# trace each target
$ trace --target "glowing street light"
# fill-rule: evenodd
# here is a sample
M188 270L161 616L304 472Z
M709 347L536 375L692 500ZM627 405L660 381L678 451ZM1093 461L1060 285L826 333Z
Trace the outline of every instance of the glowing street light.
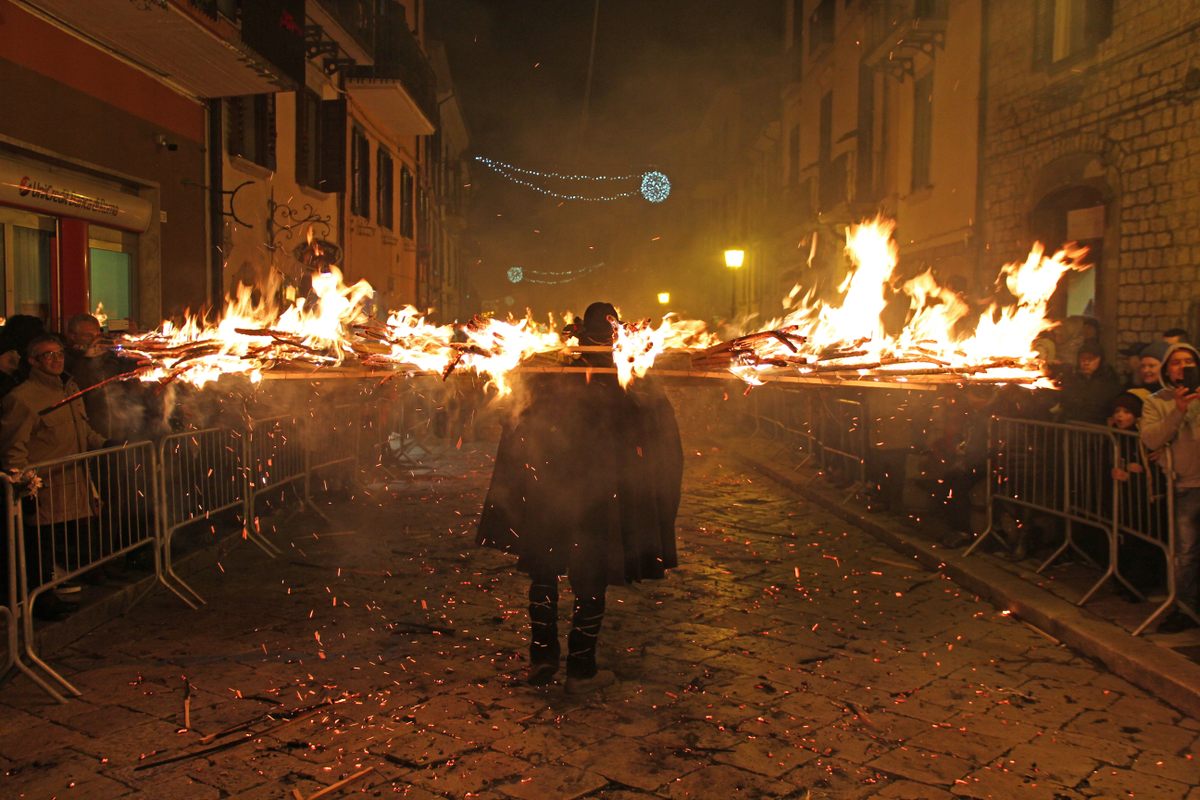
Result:
M658 292L657 297L658 303L662 305L666 305L670 303L670 292Z
M736 315L736 304L737 284L736 271L743 266L745 257L745 251L741 249L732 248L724 250L724 259L726 267L730 270L731 280L731 296L730 317L731 321Z

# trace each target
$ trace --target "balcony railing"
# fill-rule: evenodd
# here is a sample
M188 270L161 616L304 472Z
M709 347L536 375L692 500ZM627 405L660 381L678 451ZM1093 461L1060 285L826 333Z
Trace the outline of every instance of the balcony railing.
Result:
M377 18L375 4L372 0L309 0L323 8L330 17L364 50L369 53L375 50Z
M403 133L430 134L438 126L438 110L435 73L428 59L408 25L402 6L395 5L378 19L377 42L374 65L369 67L354 67L350 73L350 89L360 91L385 88L390 84L402 91L404 98L395 98L395 92L390 93L392 100L401 100L400 105L411 105L418 114L413 114L382 96L381 101L389 104L391 110L385 114L397 125L396 132Z
M920 53L932 56L936 48L943 46L948 22L948 0L885 0L876 7L871 20L868 51L865 61L870 65L887 71L898 79L913 73L913 58Z

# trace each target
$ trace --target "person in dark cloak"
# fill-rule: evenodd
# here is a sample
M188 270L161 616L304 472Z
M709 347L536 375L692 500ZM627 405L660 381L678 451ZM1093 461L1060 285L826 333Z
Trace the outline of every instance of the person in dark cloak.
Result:
M597 668L596 647L605 609L606 586L664 577L666 570L677 566L675 520L681 497L682 449L674 412L663 390L651 380L637 379L625 390L611 373L526 375L522 410L502 432L492 480L479 523L477 543L518 556L517 567L529 575L530 661L526 680L533 685L550 684L560 667L558 627L558 577L567 574L575 598L566 662L566 691L573 694L589 692L615 682L614 672ZM618 314L609 303L592 303L575 333L581 345L611 346ZM613 367L613 354L609 351L582 354L575 366Z

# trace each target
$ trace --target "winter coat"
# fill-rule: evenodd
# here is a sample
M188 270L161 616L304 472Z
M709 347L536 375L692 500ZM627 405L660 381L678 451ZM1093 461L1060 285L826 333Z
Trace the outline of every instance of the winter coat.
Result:
M1200 363L1200 353L1189 343L1172 344L1163 359L1162 380L1164 387L1144 402L1139 427L1143 444L1150 450L1157 450L1165 446L1169 448L1171 459L1170 463L1175 476L1175 487L1180 489L1200 487L1200 401L1191 402L1183 412L1177 408L1174 395L1176 385L1170 380L1166 366L1171 354L1178 349L1190 349Z
M1101 363L1096 372L1089 376L1075 370L1062 378L1062 389L1060 394L1061 412L1060 416L1064 422L1082 422L1101 425L1105 424L1108 416L1110 403L1122 390L1122 384L1112 367L1105 363Z
M570 574L573 579L619 585L630 581L663 577L665 569L676 567L675 520L680 500L682 472L682 448L673 410L664 392L650 380L637 380L625 391L612 374L529 375L524 385L523 409L501 435L493 476L479 525L477 542L518 556L518 567L531 574Z
M37 413L79 390L70 378L50 376L34 369L27 379L5 396L2 403L3 415L0 419L0 458L5 469L22 469L75 455L103 446L104 438L90 426L82 400L77 400L44 416ZM40 471L44 484L38 495L38 522L44 525L92 516L96 491L86 467L76 463Z

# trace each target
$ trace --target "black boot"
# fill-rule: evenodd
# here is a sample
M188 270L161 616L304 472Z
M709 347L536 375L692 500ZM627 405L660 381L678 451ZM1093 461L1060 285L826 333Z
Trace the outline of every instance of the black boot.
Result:
M560 657L560 646L557 627L557 575L552 580L542 579L535 579L531 584L529 592L529 612L531 628L530 649L530 665L526 681L532 685L544 685L550 683L558 670Z
M597 597L576 597L573 614L572 628L568 638L567 674L569 678L588 678L596 674L596 647L605 609L605 597L601 595Z

